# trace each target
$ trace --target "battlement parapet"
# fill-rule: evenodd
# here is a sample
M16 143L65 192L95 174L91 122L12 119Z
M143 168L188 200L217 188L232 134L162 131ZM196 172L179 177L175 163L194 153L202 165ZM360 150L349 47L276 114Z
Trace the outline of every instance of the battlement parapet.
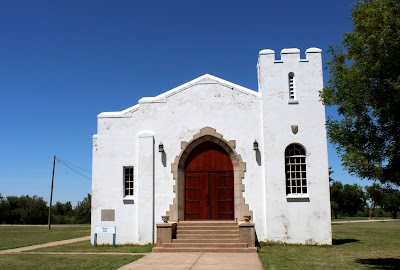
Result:
M280 59L276 59L275 56L275 51L270 49L264 49L259 52L259 59L258 64L260 64L260 60L261 58L270 63L283 63L286 61L291 62L295 61L302 62L307 62L311 61L316 58L321 59L321 56L322 50L318 48L312 47L307 49L305 53L306 57L305 59L301 59L300 56L300 50L297 48L286 48L281 50L280 55Z

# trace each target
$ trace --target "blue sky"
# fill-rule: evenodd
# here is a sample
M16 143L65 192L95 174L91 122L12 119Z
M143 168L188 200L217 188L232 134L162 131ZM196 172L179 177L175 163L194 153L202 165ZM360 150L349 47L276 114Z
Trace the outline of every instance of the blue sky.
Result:
M274 49L279 56L280 49L295 47L300 49L303 57L306 48L315 47L323 48L323 60L328 61L327 48L329 44L340 44L344 33L351 30L350 12L353 1L340 0L327 2L315 1L147 1L88 1L0 0L0 113L2 117L0 133L0 192L3 196L16 195L38 195L49 201L53 155L87 170L91 170L92 135L96 133L97 114L104 111L119 111L134 105L142 96L155 96L204 74L208 73L257 91L257 78L256 67L258 52L262 49ZM91 181L75 173L61 163L57 163L53 201L71 201L74 205L91 191ZM339 159L334 149L329 144L329 159L334 171L333 177L345 183L371 184L368 180L361 181L342 170ZM328 107L327 114L335 116L335 111ZM330 73L325 70L324 79L326 84ZM91 178L90 172L77 170Z

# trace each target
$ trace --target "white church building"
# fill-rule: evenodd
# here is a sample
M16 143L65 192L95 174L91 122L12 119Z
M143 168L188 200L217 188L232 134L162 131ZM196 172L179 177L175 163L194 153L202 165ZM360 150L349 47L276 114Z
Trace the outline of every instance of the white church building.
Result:
M317 48L308 48L303 59L298 48L282 49L279 58L273 50L266 49L259 52L257 68L259 90L255 91L211 75L206 74L157 96L140 98L137 105L118 112L103 112L98 115L98 131L93 137L92 215L92 241L97 227L116 227L116 244L133 243L155 243L157 239L157 224L162 223L161 216L169 216L169 224L190 221L202 222L221 220L242 223L245 216L251 216L257 239L261 241L312 244L332 244L327 145L325 125L325 109L319 98L319 92L323 87L321 50ZM98 235L98 243L110 242L107 235Z

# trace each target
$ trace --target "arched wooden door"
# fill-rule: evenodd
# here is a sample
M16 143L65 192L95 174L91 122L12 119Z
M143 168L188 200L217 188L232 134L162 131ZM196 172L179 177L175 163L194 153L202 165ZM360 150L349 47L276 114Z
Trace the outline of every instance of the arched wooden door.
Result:
M185 174L185 220L234 220L234 182L233 165L231 159L222 147L212 142L204 142L193 149L186 160L184 168Z

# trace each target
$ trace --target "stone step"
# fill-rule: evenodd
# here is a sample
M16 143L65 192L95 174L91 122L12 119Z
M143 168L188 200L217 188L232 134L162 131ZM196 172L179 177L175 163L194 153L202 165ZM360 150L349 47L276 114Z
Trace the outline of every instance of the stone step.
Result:
M240 243L240 242L239 238L235 239L214 239L216 238L208 239L195 239L191 238L189 239L172 239L172 243Z
M247 243L164 243L163 246L165 248L247 248Z
M177 234L176 237L178 239L239 239L239 235L238 233L232 234L218 234L220 235L212 234L200 234L196 233L198 234Z
M178 231L196 230L235 230L239 227L237 225L235 226L191 226L179 225L177 228Z
M177 225L178 227L182 225L183 226L234 226L238 227L238 223L234 221L200 221L180 221Z
M238 248L188 248L172 248L154 247L152 252L216 252L237 253L257 253L257 249L256 247Z
M216 252L239 253L256 253L258 248L252 247L247 247L247 243L240 242L239 226L237 222L233 221L182 221L177 224L176 239L172 239L172 243L165 243L160 247L153 248L153 252Z
M177 231L177 235L181 234L239 234L239 229L225 230L184 230L182 231L178 229Z

